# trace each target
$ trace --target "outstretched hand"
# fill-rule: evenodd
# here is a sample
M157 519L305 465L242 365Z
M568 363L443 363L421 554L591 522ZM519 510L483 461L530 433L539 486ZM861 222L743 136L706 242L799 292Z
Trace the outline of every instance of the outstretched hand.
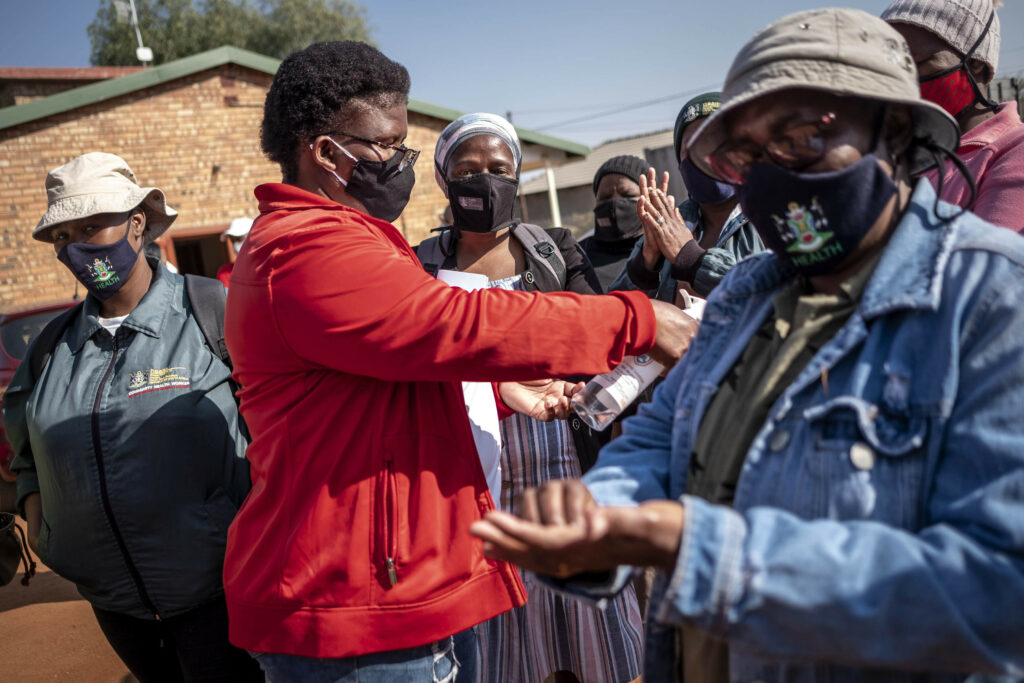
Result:
M654 346L647 352L650 357L667 368L673 367L686 352L699 329L699 322L672 304L654 299L650 302L653 307L657 326Z
M573 384L563 380L546 379L517 382L501 382L498 386L499 394L503 402L511 409L535 419L543 421L550 421L567 418L570 412L570 398L585 386L583 382Z
M673 567L675 563L683 527L684 514L682 505L674 501L648 501L637 507L602 507L597 505L583 483L577 480L556 480L545 483L542 487L525 491L521 501L521 517L494 510L470 527L471 533L484 540L484 552L488 557L512 562L527 570L563 578L583 572L606 571L621 565Z

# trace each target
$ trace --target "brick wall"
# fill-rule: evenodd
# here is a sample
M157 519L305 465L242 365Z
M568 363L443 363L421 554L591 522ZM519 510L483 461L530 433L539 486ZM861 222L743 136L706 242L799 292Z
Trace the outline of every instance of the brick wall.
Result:
M105 79L114 78L139 71L141 67L107 67L98 67L39 68L31 67L0 67L0 107L15 106Z
M440 215L448 203L434 178L434 162L433 153L437 140L444 128L450 122L409 112L409 130L406 146L422 151L415 167L417 180L414 187L409 205L395 223L412 245L416 245L429 235L430 230L440 225Z
M90 82L75 81L50 80L46 81L16 81L0 82L0 107L15 106L56 94L74 88L86 85Z
M74 279L56 259L51 246L31 239L31 231L46 208L44 182L47 171L89 151L107 151L123 156L135 172L141 184L162 188L179 216L170 232L207 227L224 229L233 217L258 215L252 189L261 183L281 180L278 168L265 159L259 149L259 129L264 98L272 76L234 65L227 65L137 92L0 131L0 275L0 309L70 297L75 289ZM395 223L414 245L429 233L446 201L433 179L432 150L445 121L411 113L408 144L424 152L416 167L418 180L408 209Z

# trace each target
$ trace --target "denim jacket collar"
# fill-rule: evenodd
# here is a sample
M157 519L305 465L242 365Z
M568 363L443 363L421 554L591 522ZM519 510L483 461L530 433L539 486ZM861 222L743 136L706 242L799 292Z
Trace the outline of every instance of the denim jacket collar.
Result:
M859 310L864 319L868 320L901 309L936 309L941 295L941 273L955 243L958 220L943 221L934 214L935 192L928 181L919 181L904 214L889 240L881 259L864 292ZM792 270L770 252L750 258L755 262L738 274L736 280L729 289L729 296L741 297L777 289L794 276ZM956 212L957 208L940 202L940 212Z
M143 333L154 338L159 338L167 312L173 307L177 285L176 279L158 262L147 259L146 263L154 270L154 277L149 289L140 302L122 323L123 327ZM77 353L87 341L102 328L99 322L100 305L98 300L90 294L84 301L82 313L76 321L70 337L72 353Z
M902 309L937 310L941 298L942 274L956 240L959 220L945 221L934 214L936 195L930 183L921 179L915 189L904 215L889 241L874 274L865 289L860 308L862 316L868 320ZM941 202L939 210L942 215L958 213L958 208Z

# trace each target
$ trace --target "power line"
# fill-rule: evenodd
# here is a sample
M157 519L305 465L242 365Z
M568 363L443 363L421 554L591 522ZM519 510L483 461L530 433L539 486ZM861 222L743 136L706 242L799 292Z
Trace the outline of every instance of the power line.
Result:
M678 99L705 91L719 85L717 83L700 87L679 93L642 102L632 104L568 120L537 127L533 129L540 131L548 130L554 128L558 128L611 115L658 104Z

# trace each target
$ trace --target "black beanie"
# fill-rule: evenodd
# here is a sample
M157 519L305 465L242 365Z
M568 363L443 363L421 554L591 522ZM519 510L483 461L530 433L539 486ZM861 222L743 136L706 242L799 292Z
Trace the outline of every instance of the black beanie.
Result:
M593 191L596 196L600 180L606 175L614 173L623 175L638 183L641 176L646 173L652 167L645 159L631 155L621 155L609 159L602 164L595 174L593 182Z

